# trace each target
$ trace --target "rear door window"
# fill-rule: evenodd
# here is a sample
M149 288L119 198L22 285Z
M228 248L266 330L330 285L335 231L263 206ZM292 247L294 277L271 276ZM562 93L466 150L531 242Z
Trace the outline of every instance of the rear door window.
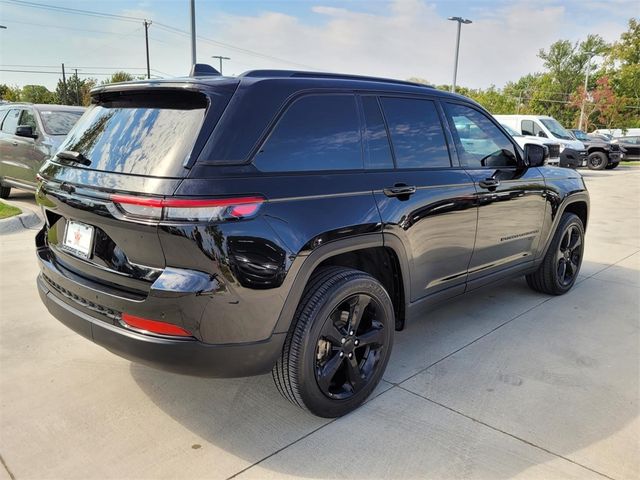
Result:
M397 168L416 168L447 167L451 165L446 141L443 129L435 103L429 100L409 98L380 98L392 141Z
M21 117L20 115L19 125L31 126L34 132L37 130L37 127L35 118L31 110L25 109L26 110L22 110Z
M259 170L270 172L339 170L362 169L363 165L360 128L355 95L311 95L300 98L291 105L280 119L272 132L256 155L254 163Z
M183 177L186 173L185 164L190 154L203 122L207 103L204 95L193 92L166 92L107 96L97 104L92 105L71 131L59 149L80 152L92 163L86 168L102 171L161 177Z
M45 111L40 111L40 115L46 132L51 135L67 135L71 129L84 113L81 111L51 111L47 110Z

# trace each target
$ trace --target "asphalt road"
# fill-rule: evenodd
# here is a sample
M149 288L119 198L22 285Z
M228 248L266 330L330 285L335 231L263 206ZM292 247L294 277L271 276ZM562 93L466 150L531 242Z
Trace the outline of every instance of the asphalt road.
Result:
M564 297L550 297L530 291L522 279L501 283L441 306L397 334L392 358L385 379L373 398L356 412L334 422L316 418L296 409L279 396L269 376L228 380L197 379L160 372L122 360L75 334L50 317L36 296L33 230L0 237L0 456L0 478L229 478L298 478L597 478L636 479L640 477L640 168L620 167L614 171L585 172L592 200L584 263L578 285ZM28 195L17 200L22 207L33 205Z

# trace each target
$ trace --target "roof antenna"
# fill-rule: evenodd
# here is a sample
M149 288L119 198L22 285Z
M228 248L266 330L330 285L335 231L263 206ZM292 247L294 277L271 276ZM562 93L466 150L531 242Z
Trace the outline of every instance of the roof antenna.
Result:
M213 67L207 64L197 63L192 66L191 71L189 77L205 76L221 76L221 73Z

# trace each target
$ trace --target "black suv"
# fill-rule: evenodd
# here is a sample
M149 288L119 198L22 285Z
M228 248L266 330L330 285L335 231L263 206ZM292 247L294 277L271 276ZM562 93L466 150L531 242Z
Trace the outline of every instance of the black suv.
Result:
M41 170L37 199L46 214L46 224L35 239L41 271L37 281L41 298L53 316L83 336L128 359L172 371L219 377L255 375L271 371L279 391L295 404L327 418L343 415L363 402L378 383L390 357L394 332L433 304L509 276L526 275L531 288L551 294L565 294L574 284L581 264L589 202L581 174L544 165L546 147L526 144L524 152L486 110L467 98L409 82L331 74L279 71L250 71L237 78L207 76L100 86L92 91L93 102L54 157Z
M590 135L579 129L570 129L570 131L575 138L583 143L587 151L588 159L587 164L588 168L593 170L614 169L619 165L623 153L619 145L603 139L598 136Z

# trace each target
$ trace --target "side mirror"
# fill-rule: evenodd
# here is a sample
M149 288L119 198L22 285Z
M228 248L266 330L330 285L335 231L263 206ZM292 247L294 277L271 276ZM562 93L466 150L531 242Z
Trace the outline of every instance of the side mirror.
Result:
M534 144L525 144L524 148L525 158L525 162L528 167L539 167L544 165L549 156L549 151L547 147L542 145Z
M33 127L29 125L21 125L16 128L15 136L16 135L17 136L31 138L35 138L38 136L37 135L34 131Z

